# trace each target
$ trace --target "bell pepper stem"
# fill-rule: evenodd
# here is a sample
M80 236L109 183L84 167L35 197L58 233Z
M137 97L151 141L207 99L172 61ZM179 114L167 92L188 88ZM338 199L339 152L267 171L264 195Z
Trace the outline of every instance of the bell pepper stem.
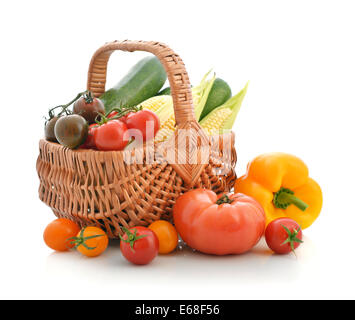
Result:
M274 197L273 202L276 208L286 209L289 205L293 204L294 205L301 210L304 211L308 208L308 204L303 201L299 198L295 196L293 191L289 189L281 187L279 191L274 194Z

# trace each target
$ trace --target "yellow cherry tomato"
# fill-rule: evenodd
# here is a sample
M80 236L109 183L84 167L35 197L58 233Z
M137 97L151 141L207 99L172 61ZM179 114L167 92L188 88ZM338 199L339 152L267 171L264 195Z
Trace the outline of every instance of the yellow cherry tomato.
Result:
M159 253L162 254L167 254L171 252L177 247L178 241L178 234L175 228L172 224L167 221L162 220L158 220L158 221L153 222L149 227L156 235L159 241Z

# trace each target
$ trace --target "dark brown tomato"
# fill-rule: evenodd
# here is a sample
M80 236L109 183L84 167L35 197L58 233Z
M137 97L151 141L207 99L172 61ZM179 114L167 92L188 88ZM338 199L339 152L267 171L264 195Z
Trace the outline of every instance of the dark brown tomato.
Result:
M99 114L105 114L105 110L104 105L101 100L98 99L90 96L90 97L85 96L83 97L82 97L74 103L73 110L74 114L78 114L85 118L89 124L91 124L95 122L95 120Z
M88 134L88 124L86 120L81 116L77 114L70 115L64 116L58 119L55 125L54 130L57 141L64 146L72 149L76 148L85 142Z
M54 132L54 128L56 123L59 118L60 117L55 116L54 117L47 121L45 125L45 139L48 141L57 142L57 140Z

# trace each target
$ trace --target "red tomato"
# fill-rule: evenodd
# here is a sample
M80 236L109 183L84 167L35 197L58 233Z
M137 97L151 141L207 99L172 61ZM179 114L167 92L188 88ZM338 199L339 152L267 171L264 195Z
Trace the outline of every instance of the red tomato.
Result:
M159 248L159 241L157 237L153 231L147 228L138 226L125 231L124 237L121 237L120 248L123 255L127 260L134 264L142 265L147 264L153 260L157 256Z
M245 253L258 243L263 234L265 226L265 214L263 209L259 203L252 198L240 193L229 195L225 195L219 198L213 191L204 189L195 189L185 193L178 198L173 208L173 215L176 228L182 239L191 247L204 253L220 255Z
M96 147L94 140L94 134L95 130L100 126L98 124L94 123L89 126L89 129L87 138L83 145L80 146L80 148L91 149L95 149Z
M278 218L269 223L265 231L265 239L270 249L279 254L285 254L295 250L302 242L302 231L300 227L297 222L289 218Z
M96 146L99 150L106 151L122 150L127 144L129 140L129 136L127 131L127 127L122 121L118 120L111 120L99 126L94 132L94 142Z
M153 139L160 127L160 121L158 116L154 112L144 109L139 111L130 113L126 116L125 122L128 129L137 129L142 135L143 141L145 141Z

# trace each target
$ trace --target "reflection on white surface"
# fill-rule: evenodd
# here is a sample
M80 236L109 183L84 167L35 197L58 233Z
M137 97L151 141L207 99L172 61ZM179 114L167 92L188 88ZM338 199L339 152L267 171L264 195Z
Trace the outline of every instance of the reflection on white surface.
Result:
M315 255L311 240L304 238L304 244L296 250L296 254L280 255L273 254L266 246L264 239L249 252L241 255L217 256L202 254L180 244L176 251L168 255L159 255L151 264L143 266L137 266L130 263L122 257L119 247L119 241L111 241L110 246L104 254L95 258L87 258L74 251L63 253L53 252L48 256L46 266L46 277L51 280L56 279L60 283L61 279L65 280L72 279L81 285L85 284L93 289L93 296L98 297L97 288L104 288L111 285L124 290L131 288L138 291L142 286L147 288L160 286L166 290L187 285L213 287L215 291L220 287L254 284L262 282L277 283L291 283L299 278L304 264ZM127 298L132 298L131 296L127 292ZM191 295L193 290L189 289Z

